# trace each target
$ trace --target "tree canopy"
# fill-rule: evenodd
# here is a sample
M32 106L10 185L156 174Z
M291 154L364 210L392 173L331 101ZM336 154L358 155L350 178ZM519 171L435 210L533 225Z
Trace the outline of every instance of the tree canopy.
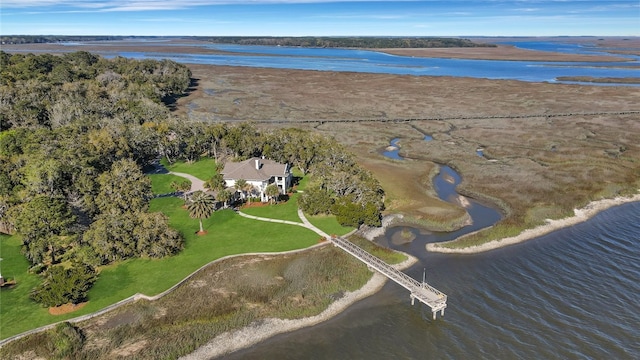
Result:
M33 267L49 278L46 284L56 284L61 272L56 264L64 260L83 266L97 266L134 257L161 257L174 254L184 247L183 236L170 228L165 215L146 212L152 195L150 181L140 169L162 156L171 162L178 160L191 161L205 155L243 160L253 156L265 156L282 163L289 163L311 179L308 190L299 197L300 206L309 213L334 213L342 223L356 226L362 224L375 225L379 223L384 194L377 180L359 165L351 154L334 140L304 130L292 129L259 130L251 123L238 124L189 122L171 114L166 105L170 98L183 93L191 82L189 68L167 60L132 60L119 57L107 59L85 52L60 55L9 54L0 52L0 231L16 230L22 237L25 254ZM194 193L188 204L191 215L199 219L202 232L202 219L212 215L215 199L204 193ZM231 198L222 188L222 178L216 175L207 184L218 191L219 201L226 202ZM250 197L253 187L248 181L237 180L235 188ZM54 289L44 286L34 298L45 301ZM269 191L271 197L277 196L273 186ZM84 284L76 283L75 287L83 288ZM90 277L78 277L89 282Z

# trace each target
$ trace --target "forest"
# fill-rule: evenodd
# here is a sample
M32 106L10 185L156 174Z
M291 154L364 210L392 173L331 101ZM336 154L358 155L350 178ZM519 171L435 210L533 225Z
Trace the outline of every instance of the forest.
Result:
M195 36L185 38L222 44L259 45L272 46L312 47L329 48L438 48L461 47L497 47L493 44L476 43L468 39L449 37L330 37L261 37L229 36L209 37ZM0 36L0 43L5 44L56 43L63 42L117 41L144 39L158 39L162 37L112 36L64 36L44 35L40 36L24 35L15 35L13 36Z
M203 40L215 43L249 45L280 46L308 47L331 48L437 48L460 47L495 47L497 45L476 43L468 39L456 38L410 37L198 37L199 40Z
M133 60L120 57L105 59L86 52L57 55L10 54L0 51L0 232L20 235L24 255L31 265L30 271L42 275L43 282L31 292L32 299L47 307L81 302L98 277L98 267L135 257L158 258L178 253L184 246L183 235L170 227L165 214L147 212L153 196L149 177L144 174L145 167L163 157L168 161L195 161L202 157L221 159L244 159L254 156L264 156L280 162L287 162L311 179L309 188L300 198L299 206L311 214L334 214L343 225L380 225L384 193L376 179L356 163L354 156L334 140L297 129L260 131L250 123L237 124L193 122L173 114L169 106L177 97L186 94L192 85L191 72L186 66L167 60ZM209 184L219 183L219 179L212 179Z

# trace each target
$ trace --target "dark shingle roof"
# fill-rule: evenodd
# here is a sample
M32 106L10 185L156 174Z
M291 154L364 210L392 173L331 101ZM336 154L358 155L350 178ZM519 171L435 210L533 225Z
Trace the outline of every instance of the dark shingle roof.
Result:
M265 181L274 176L286 176L287 165L278 163L272 160L255 157L241 162L228 162L226 163L222 172L223 179L228 180L234 180L241 179L259 181ZM256 161L259 161L259 169L256 168Z

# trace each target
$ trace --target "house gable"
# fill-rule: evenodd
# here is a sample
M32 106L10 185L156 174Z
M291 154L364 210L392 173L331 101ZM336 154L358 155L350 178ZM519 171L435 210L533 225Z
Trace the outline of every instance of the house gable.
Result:
M291 184L292 176L288 164L281 164L272 160L255 157L241 162L227 162L222 172L223 178L227 187L233 187L236 181L240 179L246 180L248 184L252 185L259 194L262 201L267 201L268 197L265 194L266 187L271 183L275 183L279 188L281 193L286 193Z
M227 162L224 167L222 174L224 180L234 180L243 179L249 181L254 181L258 182L267 181L274 176L279 177L287 176L289 172L288 165L286 164L281 164L272 160L255 157L238 163L232 162Z

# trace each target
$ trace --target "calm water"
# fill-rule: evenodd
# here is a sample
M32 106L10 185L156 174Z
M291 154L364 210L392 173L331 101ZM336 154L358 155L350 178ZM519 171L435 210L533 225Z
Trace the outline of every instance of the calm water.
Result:
M552 359L639 359L640 353L640 203L630 203L601 213L589 221L528 242L482 254L458 256L426 253L424 244L433 240L433 235L420 235L413 243L399 248L420 257L420 263L406 272L419 280L425 268L428 282L448 295L448 307L443 318L429 321L430 311L419 306L411 306L408 292L390 281L379 293L356 304L336 318L314 327L275 337L251 348L234 353L227 359ZM398 228L390 231L380 242L389 244L388 239Z
M391 55L373 51L346 49L302 48L294 47L254 46L211 44L202 47L234 52L234 54L177 54L173 53L123 52L118 55L133 58L148 58L161 59L165 58L184 63L313 70L403 74L422 76L450 76L495 79L510 79L535 82L557 82L556 78L562 76L625 77L640 77L640 68L632 68L638 65L640 57L629 57L629 61L612 63L552 62L474 60L435 58L423 58ZM542 42L520 42L522 47L531 49L577 53L605 53L604 50L588 50L583 46ZM615 67L600 67L614 64ZM157 46L157 42L147 44ZM105 44L105 52L110 44ZM106 52L105 56L113 56Z

